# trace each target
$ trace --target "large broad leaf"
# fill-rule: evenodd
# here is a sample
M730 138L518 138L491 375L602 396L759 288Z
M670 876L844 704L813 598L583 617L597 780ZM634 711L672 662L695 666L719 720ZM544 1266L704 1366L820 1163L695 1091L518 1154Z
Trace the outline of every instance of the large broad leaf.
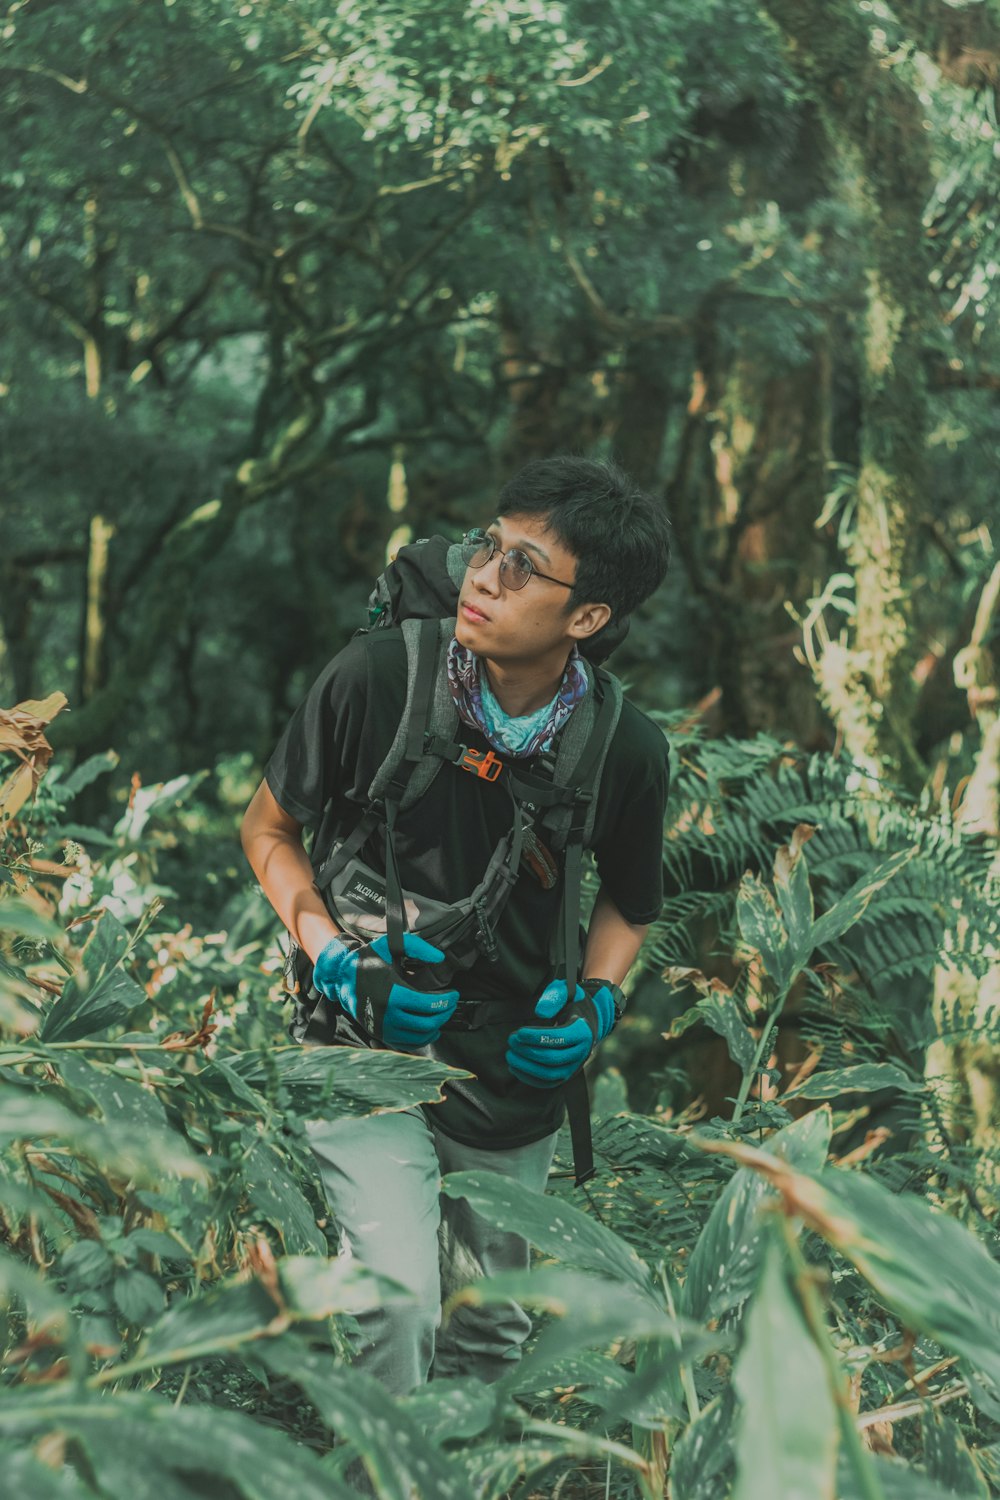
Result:
M782 1096L782 1103L791 1098L832 1099L851 1092L874 1092L890 1088L909 1093L921 1093L926 1086L922 1081L913 1079L900 1068L892 1064L862 1064L813 1074L800 1085L789 1090Z
M315 1111L326 1116L364 1117L376 1112L405 1110L421 1103L441 1102L443 1084L449 1077L469 1077L468 1073L421 1056L348 1047L291 1047L274 1050L266 1064L252 1052L228 1060L231 1071L256 1088L273 1088L276 1074L293 1108L300 1114Z
M410 1500L414 1494L434 1496L436 1500L469 1500L460 1475L422 1429L418 1421L371 1376L359 1370L335 1366L331 1356L309 1348L296 1340L284 1339L261 1348L255 1355L272 1373L287 1378L299 1386L327 1425L352 1443L365 1466L379 1500Z
M309 1252L321 1256L327 1253L328 1248L325 1236L317 1224L314 1212L302 1191L290 1173L285 1162L273 1146L245 1131L244 1136L243 1177L250 1202L260 1215L272 1225L281 1237L285 1250L294 1254Z
M817 919L813 929L813 948L818 948L841 936L863 916L873 898L919 851L916 847L897 852L879 863L874 870L861 877L835 905Z
M622 1400L621 1380L591 1392L591 1399L615 1413L626 1412L634 1423L658 1423L677 1413L676 1400L668 1378L683 1362L702 1357L719 1343L696 1325L679 1321L630 1284L562 1266L545 1266L522 1272L504 1273L477 1282L449 1301L447 1313L464 1304L477 1306L502 1304L510 1300L545 1311L559 1319L543 1331L531 1351L502 1383L510 1392L548 1389L570 1360L588 1347L606 1347L625 1338L653 1346L646 1379L627 1376L628 1401Z
M509 1178L487 1171L469 1171L450 1174L443 1179L441 1190L454 1199L465 1199L475 1212L500 1229L521 1235L542 1251L575 1268L605 1274L612 1282L631 1284L661 1307L650 1269L624 1240L574 1207L559 1200L531 1190Z
M46 1097L39 1089L0 1084L0 1140L38 1140L56 1136L70 1148L108 1171L143 1184L162 1183L164 1175L182 1176L207 1182L211 1180L210 1164L194 1155L181 1135L168 1127L157 1129L148 1124L140 1131L128 1123L101 1121L80 1116L55 1099Z
M989 1500L990 1490L985 1478L978 1468L957 1423L938 1412L932 1419L925 1419L923 1424L924 1460L929 1476L947 1492L964 1500Z
M700 1323L716 1320L743 1303L757 1284L763 1252L765 1227L761 1210L764 1203L774 1198L774 1192L760 1175L746 1168L736 1171L716 1203L691 1255L683 1291L682 1311ZM767 1142L766 1151L806 1171L819 1171L826 1160L833 1125L828 1108L815 1111L785 1127Z
M900 1460L876 1458L869 1461L883 1500L956 1500L956 1492L941 1485L922 1471ZM838 1469L837 1500L869 1500L871 1491L863 1487L846 1454L841 1450ZM958 1492L960 1500L978 1500L980 1492L974 1489Z
M129 954L130 935L111 911L103 910L83 951L83 973L78 977L68 979L60 996L46 1010L38 1035L45 1042L77 1040L94 1035L114 1023L124 1021L131 1011L147 1001L143 987L122 967Z
M724 1039L731 1057L744 1074L751 1068L756 1052L757 1042L742 1016L740 1007L733 993L723 986L709 984L696 1004L674 1020L665 1036L675 1037L702 1021ZM699 971L668 969L664 974L676 982L689 981L691 975Z
M721 1500L729 1494L735 1453L735 1396L731 1384L689 1425L678 1440L671 1457L671 1487L680 1500Z
M786 990L794 974L794 966L791 948L779 911L774 899L759 877L748 873L743 876L737 896L736 915L740 934L748 946L759 953L765 968L779 994Z
M6 895L0 901L0 932L9 932L29 938L56 940L63 936L62 930L56 923L34 907L27 901L12 895Z
M57 1056L50 1054L65 1083L91 1100L105 1120L121 1122L138 1131L169 1129L166 1111L158 1095L152 1090L123 1076L119 1069L112 1065L88 1061L78 1054L63 1052Z
M1000 1266L967 1229L917 1196L896 1193L860 1173L827 1168L818 1179L800 1175L770 1154L740 1143L701 1143L754 1168L780 1190L786 1208L854 1264L882 1302L915 1331L927 1333L944 1347L964 1357L989 1385L1000 1390Z
M961 1355L1000 1386L1000 1266L967 1228L915 1195L893 1193L879 1183L858 1173L829 1169L821 1177L823 1201L818 1229L867 1279L881 1299L912 1329L926 1332L951 1351Z
M814 913L813 899L803 847L816 831L811 825L801 824L795 828L790 842L778 850L774 865L774 886L789 944L792 969L795 973L807 964L814 946L812 929Z
M734 1500L834 1500L839 1422L823 1358L788 1287L781 1247L775 1239L769 1244L760 1285L746 1320L745 1340L734 1370L734 1382L741 1404L737 1442L737 1480Z
M179 1363L233 1350L286 1329L291 1323L320 1321L338 1313L352 1314L393 1301L407 1300L406 1291L347 1258L330 1260L305 1257L289 1257L276 1262L272 1280L229 1281L216 1285L203 1295L176 1301L150 1330L140 1348L141 1357L157 1364Z
M41 1394L31 1391L9 1393L0 1407L0 1436L30 1440L55 1431L77 1440L85 1450L90 1465L97 1471L102 1451L110 1445L129 1453L136 1467L153 1473L162 1468L177 1474L200 1473L227 1480L245 1500L275 1500L275 1496L293 1494L297 1500L354 1500L354 1492L330 1478L318 1460L279 1430L259 1425L241 1414L214 1406L178 1406L153 1396L119 1393L113 1397L77 1398L59 1391Z
M496 1387L487 1385L472 1377L457 1380L434 1380L405 1398L403 1404L408 1414L431 1441L439 1444L448 1441L465 1441L477 1437L494 1422L498 1407Z
M95 1490L69 1468L55 1469L28 1450L3 1443L0 1447L0 1494L12 1500L95 1500ZM167 1490L161 1500L182 1500ZM140 1489L134 1500L144 1500ZM136 1493L130 1488L127 1492L131 1497Z

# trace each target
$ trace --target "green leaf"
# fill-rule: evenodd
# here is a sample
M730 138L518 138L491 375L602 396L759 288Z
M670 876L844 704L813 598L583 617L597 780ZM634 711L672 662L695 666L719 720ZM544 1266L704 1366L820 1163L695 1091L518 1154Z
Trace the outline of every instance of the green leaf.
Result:
M215 1406L177 1405L148 1394L117 1393L114 1397L78 1398L60 1390L40 1395L32 1390L8 1392L0 1408L0 1435L30 1440L55 1431L80 1440L93 1467L99 1468L101 1452L109 1446L130 1454L136 1468L153 1474L161 1469L181 1475L198 1473L229 1481L243 1500L275 1500L275 1496L294 1494L297 1500L355 1500L354 1492L334 1479L308 1450L304 1449L278 1429L260 1424L242 1414Z
M967 1228L915 1195L893 1193L879 1182L856 1172L827 1168L817 1184L809 1184L809 1195L816 1208L815 1228L859 1269L886 1306L898 1314L907 1326L929 1334L946 1348L963 1356L1000 1387L1000 1266Z
M348 1259L319 1259L308 1257L287 1257L277 1262L276 1280L272 1288L262 1280L221 1282L200 1296L176 1300L147 1334L140 1348L141 1357L162 1364L177 1363L235 1350L291 1323L320 1321L338 1313L355 1313L393 1301L408 1300L403 1289Z
M138 1005L147 1003L143 987L122 968L129 954L130 935L110 910L104 909L83 951L83 975L67 980L62 993L45 1011L37 1037L44 1042L77 1040L94 1035L112 1024L123 1021Z
M394 1400L376 1379L359 1370L337 1367L330 1356L309 1348L296 1339L284 1339L260 1348L255 1354L271 1372L291 1380L302 1389L325 1423L353 1444L380 1500L410 1500L414 1493L432 1495L438 1500L469 1500L461 1479L402 1403Z
M758 1173L743 1167L734 1174L716 1202L690 1257L682 1297L682 1311L702 1324L717 1319L741 1305L751 1293L758 1280L765 1241L764 1204L775 1199L775 1193ZM782 1129L765 1143L765 1150L806 1171L820 1171L827 1157L833 1123L828 1109L814 1111Z
M467 1441L482 1434L494 1421L498 1405L496 1389L472 1377L459 1380L434 1380L405 1398L403 1404L407 1413L430 1441L440 1444L446 1441Z
M119 763L120 758L114 751L108 750L90 756L66 775L61 776L57 784L64 803L92 783L101 775L114 770Z
M813 927L813 949L821 947L841 936L863 916L873 898L920 850L916 847L898 852L877 864L874 870L861 877L832 908L818 918Z
M124 1318L131 1323L145 1325L163 1310L165 1299L163 1289L156 1280L140 1269L129 1269L119 1273L113 1283L113 1295L115 1303Z
M955 1500L953 1491L945 1489L922 1471L902 1461L877 1457L869 1461L884 1500ZM853 1466L842 1450L839 1459L837 1492L838 1500L869 1500L869 1491L862 1489ZM972 1490L966 1495L964 1491L960 1500L978 1500L978 1491Z
M488 1171L469 1171L446 1175L442 1182L442 1191L454 1199L465 1199L473 1210L500 1229L522 1235L542 1251L579 1270L603 1273L614 1283L629 1283L650 1298L657 1309L661 1306L649 1268L623 1239L573 1206L531 1190L513 1180Z
M5 895L0 901L0 932L11 932L20 936L41 940L57 940L63 937L63 930L57 923L45 916L20 897L13 895Z
M78 1055L62 1052L53 1060L65 1083L73 1089L85 1094L96 1106L104 1119L123 1123L141 1132L151 1127L161 1130L169 1129L166 1112L160 1098L153 1090L127 1078L112 1064L91 1062Z
M131 1231L128 1236L128 1244L133 1245L144 1252L158 1256L161 1260L187 1262L191 1261L191 1252L169 1234L145 1227L140 1227Z
M964 1500L989 1500L990 1491L985 1478L979 1470L956 1422L939 1412L923 1424L924 1460L929 1476L947 1492Z
M95 1491L72 1470L66 1467L56 1470L21 1447L2 1444L0 1448L0 1494L25 1500L95 1500ZM165 1496L163 1500L172 1500L171 1496Z
M812 930L814 914L813 899L803 847L816 830L808 824L800 824L795 829L789 843L778 849L774 865L774 885L790 947L792 968L796 971L804 967L812 953L814 945Z
M156 1132L148 1127L140 1133L130 1126L88 1119L76 1114L55 1099L45 1097L40 1089L0 1084L0 1140L59 1138L72 1150L100 1165L103 1170L145 1183L161 1183L165 1174L182 1176L206 1182L210 1180L209 1165L195 1157L180 1133L170 1129Z
M734 1369L734 1385L741 1403L737 1441L737 1480L733 1500L834 1500L838 1437L838 1418L824 1363L787 1283L782 1248L772 1239L767 1250L761 1282L747 1316L744 1343Z
M732 992L723 988L711 988L690 1008L673 1021L667 1036L676 1037L701 1020L725 1040L731 1057L744 1074L752 1065L756 1051L756 1042L744 1019L739 1005ZM668 974L678 976L686 971L668 970Z
M813 1074L801 1084L787 1091L782 1097L782 1103L792 1098L833 1099L850 1092L874 1092L891 1088L907 1093L922 1093L926 1084L912 1078L896 1065L887 1064L864 1064Z
M788 938L774 899L758 876L747 873L742 878L737 897L736 914L740 934L748 946L760 954L765 968L780 995L786 991L794 974L794 965Z
M285 1162L273 1146L254 1137L249 1130L244 1135L243 1177L251 1204L277 1231L286 1250L291 1253L311 1252L316 1255L325 1255L328 1249L326 1238L317 1225L315 1214L301 1190L290 1174Z
M296 1046L272 1052L266 1065L255 1053L242 1054L228 1060L233 1072L254 1087L265 1090L274 1086L275 1075L287 1094L291 1105L300 1115L321 1112L327 1115L362 1117L378 1111L401 1111L422 1103L442 1102L442 1085L450 1078L471 1077L465 1070L455 1069L421 1056L343 1047L304 1048Z
M21 1305L34 1326L48 1330L63 1338L72 1326L71 1302L39 1273L0 1247L0 1305L7 1307Z
M542 1390L552 1385L555 1370L588 1346L607 1346L626 1337L653 1346L648 1380L629 1375L627 1401L618 1402L620 1391L616 1388L607 1399L603 1393L595 1393L595 1402L628 1412L631 1421L658 1424L678 1411L673 1395L666 1390L667 1377L683 1362L703 1356L721 1343L696 1325L677 1320L628 1282L611 1283L607 1278L562 1266L540 1266L524 1272L505 1273L477 1281L448 1301L446 1316L456 1307L504 1304L512 1300L525 1306L542 1309L560 1320L545 1328L529 1353L501 1384L511 1391Z
M94 1240L81 1240L71 1245L60 1259L60 1269L63 1275L69 1277L79 1287L91 1286L104 1280L114 1266L113 1258L103 1244Z
M731 1384L697 1416L679 1438L671 1456L671 1486L683 1500L718 1500L729 1493L730 1488L724 1477L734 1464L735 1446L735 1396Z

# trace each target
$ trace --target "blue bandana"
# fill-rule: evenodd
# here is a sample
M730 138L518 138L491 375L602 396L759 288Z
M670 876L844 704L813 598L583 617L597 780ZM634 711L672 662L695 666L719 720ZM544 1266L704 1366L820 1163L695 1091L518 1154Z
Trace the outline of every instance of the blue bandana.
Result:
M489 685L488 674L482 671L480 658L453 638L448 648L447 665L450 688L460 717L468 726L480 729L495 750L517 758L527 758L550 749L557 734L587 692L588 680L576 646L572 649L559 690L550 702L528 715L511 717L503 711Z

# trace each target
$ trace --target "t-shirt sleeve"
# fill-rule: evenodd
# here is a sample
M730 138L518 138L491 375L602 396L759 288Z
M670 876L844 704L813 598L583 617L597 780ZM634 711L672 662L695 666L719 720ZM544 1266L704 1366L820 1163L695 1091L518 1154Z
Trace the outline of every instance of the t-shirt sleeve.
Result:
M319 826L325 807L334 798L358 798L358 747L362 742L367 703L367 665L361 640L353 641L324 667L289 721L265 768L265 781L280 806L301 824L314 830Z
M663 832L670 775L668 741L652 721L626 703L627 721L624 714L620 729L621 740L612 744L602 778L602 794L606 777L610 780L608 799L599 816L594 854L601 885L627 922L644 926L659 917L663 899Z

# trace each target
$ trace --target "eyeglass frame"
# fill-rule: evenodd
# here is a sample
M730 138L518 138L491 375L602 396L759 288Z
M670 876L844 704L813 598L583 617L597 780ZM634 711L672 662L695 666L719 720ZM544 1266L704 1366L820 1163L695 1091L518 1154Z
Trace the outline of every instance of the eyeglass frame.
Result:
M541 578L572 590L576 586L575 581L568 583L541 572L530 557L523 549L515 547L506 550L499 548L495 537L480 528L473 528L462 537L462 547L478 549L489 543L490 551L482 562L474 563L469 559L466 566L478 569L487 566L492 560L494 556L499 555L501 560L497 573L505 587L518 591L524 588L533 576ZM521 584L511 584L503 574L508 558L514 554L524 559L529 572ZM469 539L474 537L478 539L474 545Z

